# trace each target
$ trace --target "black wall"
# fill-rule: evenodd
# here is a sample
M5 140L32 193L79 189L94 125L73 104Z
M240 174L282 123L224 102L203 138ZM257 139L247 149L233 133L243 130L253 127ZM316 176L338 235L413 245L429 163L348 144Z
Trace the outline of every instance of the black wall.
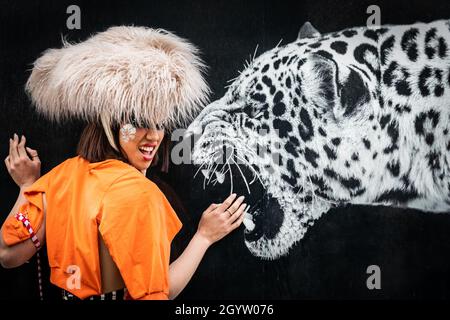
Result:
M352 26L365 25L367 19L366 8L372 4L380 5L382 24L408 24L414 22L450 18L450 1L326 1L322 0L290 1L150 1L27 1L1 0L0 6L0 159L5 159L8 151L8 139L14 132L27 135L29 145L40 152L43 174L73 154L83 125L75 122L58 127L38 117L33 111L23 89L31 64L44 49L51 47L60 47L62 33L71 41L79 41L112 25L130 24L165 28L189 39L202 49L204 59L210 67L207 77L213 91L212 99L222 97L227 80L235 77L257 45L260 53L273 47L282 39L286 43L294 40L301 25L309 19L321 32L330 32ZM181 295L179 299L242 298L270 298L281 299L306 298L450 298L450 215L432 214L388 208L353 206L331 211L320 219L307 233L304 239L292 249L291 254L276 261L262 261L249 253L244 244L242 230L237 231L210 249L191 283ZM222 199L225 191L218 189L204 193L200 182L192 179L194 168L187 166L173 166L169 175L160 175L162 188L169 185L179 196L186 209L176 206L185 227L174 242L174 256L178 255L193 233L201 213L210 203ZM0 269L0 298L37 298L35 263L34 258L30 263L13 270ZM9 177L5 167L0 167L0 210L3 221L16 199L18 189ZM366 267L373 264L379 265L382 273L382 290L371 290L366 288ZM81 30L67 30L66 25L66 7L75 3L81 7ZM56 297L57 291L46 285L47 297Z

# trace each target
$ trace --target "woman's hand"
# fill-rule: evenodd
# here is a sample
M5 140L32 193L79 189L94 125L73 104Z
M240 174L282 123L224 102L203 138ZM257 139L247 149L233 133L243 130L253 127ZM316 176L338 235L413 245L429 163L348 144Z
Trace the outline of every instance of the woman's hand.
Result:
M247 205L243 202L244 198L244 195L236 199L236 194L231 194L222 204L211 204L204 212L198 226L197 234L205 239L209 245L214 243L222 238L241 225L244 217L244 211Z
M20 140L16 133L15 133L13 139L9 139L9 155L6 157L5 162L8 172L15 182L20 188L24 188L34 183L40 176L40 171L41 163L36 150L26 147L25 148L26 139L23 135Z

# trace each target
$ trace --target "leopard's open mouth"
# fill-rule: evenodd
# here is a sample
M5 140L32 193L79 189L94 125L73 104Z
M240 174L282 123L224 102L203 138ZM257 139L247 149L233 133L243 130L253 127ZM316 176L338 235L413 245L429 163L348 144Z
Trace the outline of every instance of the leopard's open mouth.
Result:
M238 130L236 124L214 119L213 115L205 111L202 119L197 119L188 129L187 135L198 135L193 140L191 159L195 167L194 181L210 194L209 198L217 202L223 201L230 193L235 193L246 197L245 201L248 205L244 222L244 237L246 246L253 255L265 259L276 259L287 253L292 246L303 236L311 220L309 200L306 196L309 191L305 188L298 188L298 191L274 178L278 177L275 173L280 167L275 161L271 149L260 148L264 153L259 153L254 147L264 146L265 140L252 131L244 132ZM209 121L202 121L206 116Z
M262 238L269 239L275 238L279 231L284 219L284 214L277 200L267 193L267 186L264 186L260 180L253 177L253 170L242 164L233 163L229 165L222 164L220 165L208 165L215 170L201 169L203 165L199 164L195 178L201 184L206 188L219 188L224 190L224 199L228 194L227 189L240 195L245 195L245 201L247 204L246 215L243 223L245 228L245 238L246 242L255 242Z
M197 167L195 178L204 189L219 196L218 201L222 201L232 192L246 196L245 202L249 205L244 222L244 237L246 246L253 255L263 259L277 259L288 252L291 247L302 237L315 218L311 206L314 202L312 197L307 195L307 190L302 188L305 194L293 194L287 199L280 199L270 193L273 187L254 177L254 171L261 170L255 166L234 163L220 164L215 163L210 155L215 153L210 149L197 146L196 155L202 155L207 157L194 157L194 163Z

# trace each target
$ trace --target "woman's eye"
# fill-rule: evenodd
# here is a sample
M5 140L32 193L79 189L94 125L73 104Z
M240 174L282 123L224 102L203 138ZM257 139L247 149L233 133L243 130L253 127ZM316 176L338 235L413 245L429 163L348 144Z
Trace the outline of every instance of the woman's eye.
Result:
M138 122L134 116L129 119L129 123L135 127L138 128L140 127L138 123Z

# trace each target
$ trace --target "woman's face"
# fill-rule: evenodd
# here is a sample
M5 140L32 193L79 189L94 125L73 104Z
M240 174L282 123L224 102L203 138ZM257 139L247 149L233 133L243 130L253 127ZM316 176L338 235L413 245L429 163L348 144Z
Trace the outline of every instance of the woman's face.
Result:
M126 156L130 164L145 174L147 169L149 168L153 160L164 137L164 130L160 130L143 128L137 128L130 124L125 124L120 128L119 137L119 141L122 151Z

